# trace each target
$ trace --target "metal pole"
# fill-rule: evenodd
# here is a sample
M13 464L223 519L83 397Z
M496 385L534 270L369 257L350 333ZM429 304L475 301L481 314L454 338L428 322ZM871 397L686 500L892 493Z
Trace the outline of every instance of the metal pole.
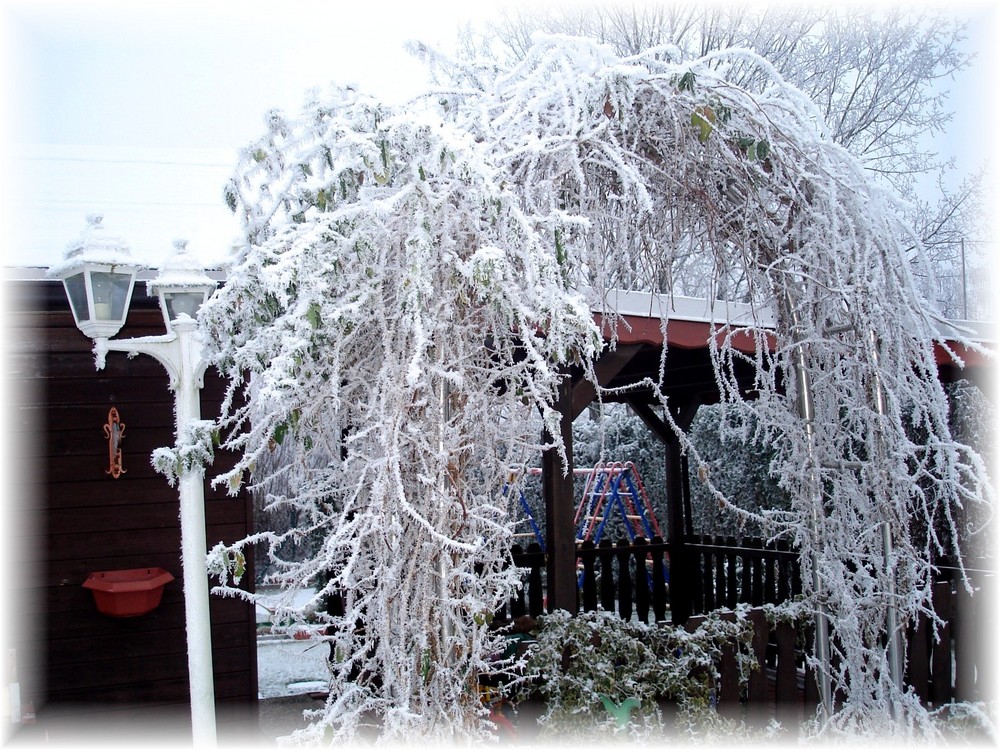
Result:
M886 624L888 636L888 653L890 677L897 691L902 691L903 671L902 646L895 603L896 596L895 577L895 565L890 522L886 521L882 525L882 541L886 580L886 591L888 598L886 618ZM869 338L874 369L873 386L876 409L880 419L885 415L886 407L879 371L879 357L876 337L874 331L869 331ZM897 701L892 701L893 719L900 720L900 708ZM877 425L876 432L878 447L882 445L881 425ZM880 454L876 459L881 460Z
M963 321L969 319L968 311L967 288L966 263L965 243L964 236L963 236L960 243L962 278Z
M207 548L204 491L204 469L201 465L184 469L179 481L182 561L193 743L195 747L214 747L216 743L216 726L208 579L205 561ZM201 419L198 363L194 335L197 323L190 319L173 321L173 328L176 333L180 359L175 395L177 437L182 436L184 428Z
M440 608L442 623L442 641L441 658L447 660L451 647L451 643L454 638L454 624L451 620L445 603L449 596L448 579L449 575L448 550L441 548L439 562L439 588ZM450 391L450 384L442 374L441 379L439 396L440 402L440 420L438 436L438 447L439 455L445 455L445 434L447 425L451 418ZM447 494L447 478L446 473L441 476L439 489L442 504ZM445 471L449 469L446 464Z
M797 341L794 367L798 393L798 410L805 424L811 476L810 481L813 499L811 520L814 549L812 556L812 585L818 600L815 621L815 643L816 657L821 665L817 679L824 717L828 719L833 714L832 688L829 675L830 667L830 649L828 616L822 598L823 585L818 569L815 548L821 544L820 521L822 510L822 500L817 472L818 468L815 445L815 416L810 378L807 368L804 343ZM790 292L785 290L785 300L797 340L800 323Z

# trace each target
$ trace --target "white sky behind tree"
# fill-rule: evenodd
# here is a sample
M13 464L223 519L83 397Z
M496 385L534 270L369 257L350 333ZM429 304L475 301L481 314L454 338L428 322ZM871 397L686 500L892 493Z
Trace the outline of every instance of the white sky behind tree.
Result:
M354 84L388 100L397 101L418 91L425 79L424 67L403 49L408 38L444 45L453 44L460 22L483 17L494 4L438 0L427 3L244 3L56 2L34 0L2 4L5 115L8 234L4 265L46 265L60 261L65 244L80 234L88 212L104 212L107 230L125 238L138 259L155 264L170 250L173 238L183 237L207 260L222 260L239 229L222 198L222 186L235 169L238 150L264 131L263 114L270 108L298 111L308 89L335 81Z
M222 200L222 186L235 168L237 150L263 132L263 114L270 108L299 111L307 90L334 81L352 84L394 102L418 91L424 79L424 67L404 50L407 39L450 48L462 23L487 21L513 2L438 0L422 3L303 3L228 2L182 3L102 1L6 0L0 4L0 46L3 50L4 208L7 239L4 266L47 266L61 260L65 245L83 230L86 213L104 213L107 230L126 239L138 260L155 266L171 251L173 239L188 238L191 249L211 265L224 259L239 227ZM959 5L952 10L970 20L968 46L979 55L973 67L955 78L951 102L957 115L935 147L958 160L955 180L981 167L996 149L994 97L983 93L996 91L998 4L989 2Z

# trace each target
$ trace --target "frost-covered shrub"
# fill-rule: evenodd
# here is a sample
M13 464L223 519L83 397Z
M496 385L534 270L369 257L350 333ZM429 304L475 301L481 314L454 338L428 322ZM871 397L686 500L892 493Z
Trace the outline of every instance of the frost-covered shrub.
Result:
M589 738L616 736L653 737L670 730L693 731L697 726L715 721L716 684L723 645L734 648L743 683L756 665L749 650L753 627L741 609L731 621L713 613L693 631L671 626L624 621L612 612L589 612L572 616L561 610L540 618L535 643L528 651L520 697L541 696L546 710L539 720L545 735L553 737L577 736ZM678 726L670 726L671 719L661 713L660 702L669 701L677 706Z
M758 519L764 511L788 511L791 500L771 472L772 447L755 440L753 431L733 430L727 422L729 415L717 405L705 405L700 407L689 431L691 444L696 448L699 461L689 465L692 523L695 533L741 537L761 537L765 530ZM709 483L716 489L749 514L735 514L727 504L720 503L709 487ZM753 427L752 418L747 420L747 426Z

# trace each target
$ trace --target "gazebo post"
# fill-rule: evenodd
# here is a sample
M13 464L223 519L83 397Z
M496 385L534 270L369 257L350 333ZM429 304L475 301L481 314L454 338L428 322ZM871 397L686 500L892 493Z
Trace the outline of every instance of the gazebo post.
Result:
M692 613L692 605L689 551L686 544L683 493L683 474L684 464L679 440L674 436L665 443L666 492L668 509L667 540L670 557L670 572L669 600L672 623L676 625L684 625Z
M555 448L546 449L542 457L542 479L546 521L546 557L548 613L560 609L576 614L578 608L576 574L576 548L574 510L572 412L572 398L573 382L568 373L560 385L556 406L561 415L560 424L561 439L565 450L566 466ZM544 442L551 442L553 437L546 432L543 438Z
M647 403L637 398L629 398L628 404L665 446L666 493L668 509L667 526L667 540L670 557L670 577L669 598L672 622L677 625L684 625L692 613L691 579L689 575L691 562L686 540L686 531L690 525L688 505L686 498L686 463L677 434ZM688 430L701 403L701 397L696 393L692 393L683 398L675 396L670 399L671 418L681 430Z

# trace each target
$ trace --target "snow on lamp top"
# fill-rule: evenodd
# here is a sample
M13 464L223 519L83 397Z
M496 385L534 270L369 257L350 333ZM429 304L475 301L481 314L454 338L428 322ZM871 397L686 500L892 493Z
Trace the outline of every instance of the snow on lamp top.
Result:
M137 268L124 241L104 231L101 214L92 214L87 217L88 225L79 238L67 246L64 263L50 268L48 276L62 280L76 324L85 335L94 339L107 339L117 334L126 321Z
M174 251L161 263L159 273L156 278L147 282L147 290L150 295L156 294L158 289L165 287L177 287L210 286L214 289L217 284L206 272L204 268L195 258L187 248L188 240L178 239L173 242Z
M168 329L181 314L194 318L203 303L215 289L217 285L187 249L187 240L175 240L173 244L176 251L161 264L160 271L156 278L147 282L147 293L151 296L158 296Z
M126 243L118 236L108 233L102 224L103 218L102 214L88 214L87 219L87 226L77 239L67 244L64 256L64 262L50 268L49 275L53 277L62 277L87 264L100 264L112 266L137 266Z

